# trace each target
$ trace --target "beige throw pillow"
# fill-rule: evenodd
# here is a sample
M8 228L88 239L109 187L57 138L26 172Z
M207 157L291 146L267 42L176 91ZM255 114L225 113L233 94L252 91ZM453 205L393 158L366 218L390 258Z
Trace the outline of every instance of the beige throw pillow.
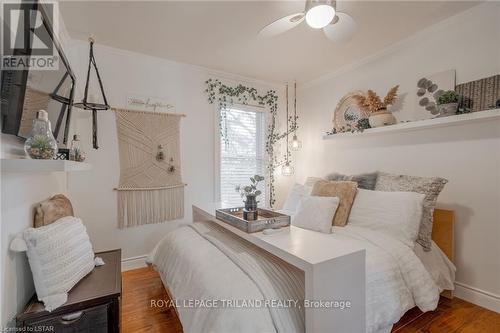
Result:
M70 201L67 197L62 194L57 194L50 198L37 204L35 208L34 224L35 228L51 224L52 223L63 217L70 216L74 216L72 205Z
M332 225L337 226L345 226L347 222L350 212L357 190L357 183L352 181L332 181L320 180L315 182L310 196L315 196L338 197L340 201L338 208L333 218Z

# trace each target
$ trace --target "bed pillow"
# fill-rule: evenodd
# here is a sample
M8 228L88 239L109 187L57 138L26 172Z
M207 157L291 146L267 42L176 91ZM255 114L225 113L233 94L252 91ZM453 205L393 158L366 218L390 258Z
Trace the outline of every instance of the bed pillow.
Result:
M378 173L369 173L354 175L345 175L338 173L333 173L326 176L326 179L332 181L353 181L358 184L358 188L370 190L374 190L376 184Z
M422 215L417 242L423 246L426 251L430 251L431 247L432 235L433 213L436 205L437 198L440 193L448 181L444 178L434 177L429 178L423 177L400 175L379 172L375 188L376 191L404 191L421 193L425 195Z
M332 233L332 220L339 205L339 197L328 197L308 196L301 199L296 213L291 223L295 226L324 233Z
M288 196L283 206L283 211L294 212L297 210L299 204L301 199L305 196L309 196L311 192L312 188L311 186L302 185L302 184L295 183L292 188L288 195Z
M425 195L413 192L387 192L359 189L351 209L348 224L354 226L359 226L382 232L403 242L412 249L417 238L422 212L422 208Z
M46 310L51 311L62 305L67 301L68 291L84 277L93 270L95 264L94 253L85 227L80 219L68 216L64 217L49 225L37 228L27 228L11 242L11 250L18 251L26 250L32 274L38 299L44 303ZM96 262L100 261L96 257Z
M357 183L349 181L332 181L320 180L315 183L310 196L333 197L338 197L340 201L337 211L332 220L332 225L337 226L345 226L347 222L353 201L356 195L357 187Z
M74 216L72 205L70 201L67 197L62 194L57 194L48 199L37 204L35 208L34 221L34 226L39 227L50 224L65 216Z

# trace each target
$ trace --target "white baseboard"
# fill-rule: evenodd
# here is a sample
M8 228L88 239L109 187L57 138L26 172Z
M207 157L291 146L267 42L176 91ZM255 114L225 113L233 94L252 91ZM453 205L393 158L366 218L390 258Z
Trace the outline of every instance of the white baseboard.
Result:
M463 299L474 304L478 305L493 311L500 313L500 296L468 285L459 282L455 282L455 288L454 295L459 298Z
M127 258L122 259L121 264L122 273L124 271L140 268L147 267L146 262L147 255L142 255L138 256Z

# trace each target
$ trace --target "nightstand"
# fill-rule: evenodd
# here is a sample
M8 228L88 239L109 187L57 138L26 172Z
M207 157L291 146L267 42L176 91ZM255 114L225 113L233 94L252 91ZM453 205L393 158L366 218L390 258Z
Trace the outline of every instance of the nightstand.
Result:
M46 311L43 304L37 300L36 294L29 302L24 311L17 316L17 326L27 328L34 331L48 331L60 333L72 332L77 333L92 333L119 332L120 314L121 279L121 249L95 253L104 260L105 265L97 267L68 292L68 301L62 306L51 312Z

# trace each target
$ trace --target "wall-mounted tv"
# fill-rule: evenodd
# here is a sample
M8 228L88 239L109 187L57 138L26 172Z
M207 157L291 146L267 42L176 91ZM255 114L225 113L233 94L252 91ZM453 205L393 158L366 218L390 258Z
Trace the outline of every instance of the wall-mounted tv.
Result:
M1 78L1 109L2 133L10 134L25 138L29 136L33 120L38 110L43 109L48 112L54 135L61 147L67 144L75 84L75 77L72 70L54 31L52 22L53 10L37 2L20 2L18 10L12 12L19 13L17 28L11 22L4 19L2 23L4 31L10 31L12 38L26 38L23 47L14 48L11 55L2 54L2 58L9 56L23 56L28 59L36 57L37 38L48 40L52 43L54 54L58 62L58 69L41 69L37 67L26 67L22 69L2 69ZM34 24L37 28L36 35L26 33ZM26 13L30 13L32 21L25 19Z

